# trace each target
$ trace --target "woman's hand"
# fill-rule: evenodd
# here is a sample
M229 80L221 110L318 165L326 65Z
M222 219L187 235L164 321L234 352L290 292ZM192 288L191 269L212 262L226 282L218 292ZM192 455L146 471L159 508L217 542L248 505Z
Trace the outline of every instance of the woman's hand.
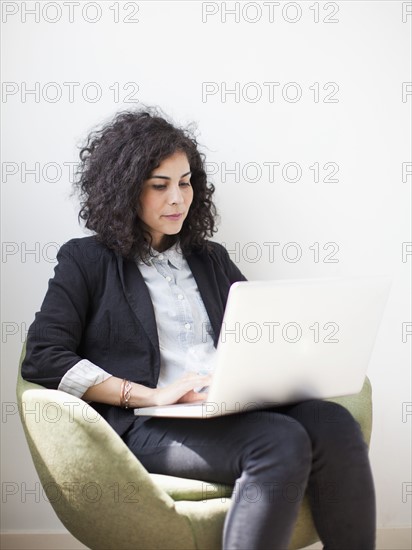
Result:
M211 377L206 375L201 375L193 373L189 373L171 384L161 388L157 388L153 390L152 398L155 406L180 403L203 402L207 397L207 392L198 393L194 391L194 388L207 386L210 385Z

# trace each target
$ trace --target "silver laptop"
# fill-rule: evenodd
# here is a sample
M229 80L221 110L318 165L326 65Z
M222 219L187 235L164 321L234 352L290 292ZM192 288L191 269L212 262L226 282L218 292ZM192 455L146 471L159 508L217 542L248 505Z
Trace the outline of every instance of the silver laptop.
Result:
M362 388L380 322L390 289L389 278L362 278L261 281L236 282L231 286L218 343L215 367L206 402L147 407L135 409L135 415L198 418L208 418L255 409L277 406L310 398L327 398L358 393Z

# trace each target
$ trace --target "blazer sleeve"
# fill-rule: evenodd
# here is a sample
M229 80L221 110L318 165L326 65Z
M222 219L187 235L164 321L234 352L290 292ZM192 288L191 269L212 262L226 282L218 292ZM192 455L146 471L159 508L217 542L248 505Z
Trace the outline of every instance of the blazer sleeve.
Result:
M83 358L77 352L84 328L86 323L88 308L90 301L90 284L87 278L86 270L82 268L81 254L75 244L75 239L64 244L58 252L54 276L49 282L48 289L40 310L36 313L35 318L28 331L26 355L22 365L22 375L25 379L42 385L47 388L56 389L65 373Z

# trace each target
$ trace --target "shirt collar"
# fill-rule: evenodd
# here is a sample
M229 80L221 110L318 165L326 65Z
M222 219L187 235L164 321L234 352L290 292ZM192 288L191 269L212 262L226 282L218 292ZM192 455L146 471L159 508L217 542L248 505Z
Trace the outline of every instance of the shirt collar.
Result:
M180 270L183 266L184 259L182 251L180 247L179 243L176 243L168 249L164 251L160 252L150 247L150 255L147 262L142 261L144 260L139 260L138 263L140 265L145 263L151 265L155 262L159 262L160 263L169 261L172 266Z

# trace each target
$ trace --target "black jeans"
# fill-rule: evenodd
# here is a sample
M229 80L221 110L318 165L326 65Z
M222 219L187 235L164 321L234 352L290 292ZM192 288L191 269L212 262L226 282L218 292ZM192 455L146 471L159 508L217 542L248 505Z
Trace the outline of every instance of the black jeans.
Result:
M314 522L326 550L372 550L375 546L375 496L367 449L359 425L345 408L337 404L318 400L310 400L292 405L207 419L183 419L139 417L124 438L125 442L149 472L158 473L234 485L231 507L226 517L223 536L223 549L280 550L287 549L303 495L307 489Z

